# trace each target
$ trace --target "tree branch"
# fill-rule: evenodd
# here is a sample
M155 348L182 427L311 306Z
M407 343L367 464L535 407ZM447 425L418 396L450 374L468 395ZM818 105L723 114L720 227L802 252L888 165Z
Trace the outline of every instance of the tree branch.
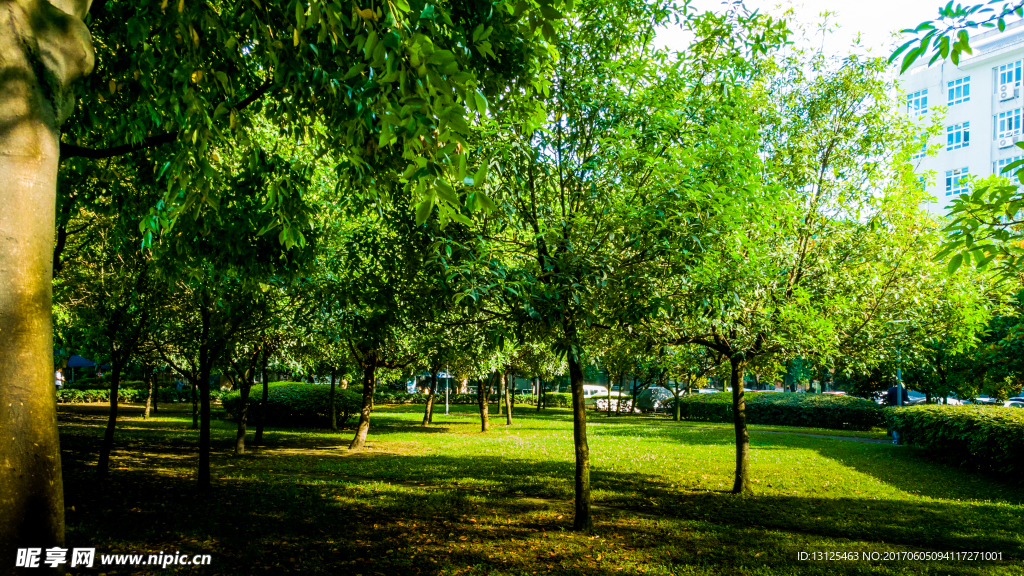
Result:
M102 159L120 156L145 149L175 142L178 138L179 132L149 136L140 143L136 144L128 144L107 148L97 149L87 148L63 142L60 143L60 160L76 157L94 159ZM269 79L247 97L231 108L235 110L241 110L253 103L269 91L274 79Z

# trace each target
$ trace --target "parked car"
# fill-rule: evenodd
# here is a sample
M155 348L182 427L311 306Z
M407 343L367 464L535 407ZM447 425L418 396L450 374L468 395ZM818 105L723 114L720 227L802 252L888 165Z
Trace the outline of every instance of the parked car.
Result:
M609 389L603 386L591 385L583 385L584 405L587 406L592 406L596 405L596 400L600 397L608 398Z
M1004 407L1024 408L1024 401L1009 400L1003 403Z

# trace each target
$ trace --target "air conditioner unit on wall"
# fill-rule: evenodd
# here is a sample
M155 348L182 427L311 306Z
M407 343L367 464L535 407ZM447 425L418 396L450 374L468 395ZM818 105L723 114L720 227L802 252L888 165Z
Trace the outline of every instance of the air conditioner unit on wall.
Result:
M999 138L997 142L999 149L1008 148L1014 145L1015 141L1015 137L1019 137L1021 135L1016 135L1014 136L1010 136Z
M1017 97L1017 88L1012 84L1003 84L999 86L998 94L1000 102L1001 101L1009 100Z

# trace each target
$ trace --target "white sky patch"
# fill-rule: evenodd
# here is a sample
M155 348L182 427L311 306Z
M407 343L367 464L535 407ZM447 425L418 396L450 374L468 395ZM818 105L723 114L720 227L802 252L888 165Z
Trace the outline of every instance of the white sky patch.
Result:
M779 17L791 8L795 15L790 20L790 28L798 39L801 35L799 28L803 27L807 37L811 38L816 48L823 47L826 54L842 58L852 53L887 57L900 42L894 34L903 29L916 27L920 22L937 18L939 6L945 4L937 0L850 0L840 2L836 0L806 0L782 3L777 0L746 0L746 7ZM688 37L680 29L663 29L657 36L657 44L675 50L685 49L688 44ZM727 9L720 0L692 0L691 6L701 12L709 11L720 12ZM819 31L825 12L834 12L826 21L830 32L826 37L822 46L822 36ZM966 0L963 4L972 5L984 0Z

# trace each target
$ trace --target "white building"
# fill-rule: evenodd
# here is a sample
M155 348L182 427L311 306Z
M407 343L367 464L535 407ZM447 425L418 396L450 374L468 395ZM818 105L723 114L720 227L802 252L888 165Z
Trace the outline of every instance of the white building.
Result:
M946 208L956 196L967 191L960 177L967 175L982 177L998 173L1010 162L1021 159L1024 150L1014 145L1022 140L1022 110L1024 106L1024 90L1022 86L1022 65L1024 61L1024 19L1007 25L1003 32L994 29L971 37L972 55L963 54L958 67L947 59L928 67L931 51L903 76L901 83L906 93L908 113L926 123L930 122L938 107L946 107L942 137L929 141L929 147L939 147L938 155L917 158L919 172L933 171L934 175L927 184L928 190L938 200L926 207L935 214L946 214Z

